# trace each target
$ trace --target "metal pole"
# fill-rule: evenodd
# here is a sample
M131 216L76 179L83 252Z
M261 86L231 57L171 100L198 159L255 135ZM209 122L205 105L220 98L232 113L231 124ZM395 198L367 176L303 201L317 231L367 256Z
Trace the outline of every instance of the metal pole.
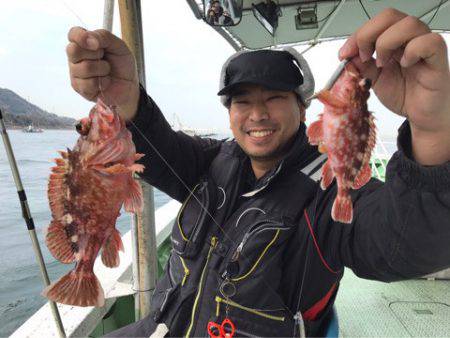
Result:
M132 230L135 259L133 261L133 271L134 285L137 292L135 300L135 306L136 320L145 317L150 311L150 301L152 292L155 286L158 272L154 209L153 188L142 180L139 180L143 188L144 198L144 212L140 215L135 215ZM145 87L145 69L140 0L119 0L119 8L121 23L122 37L134 55L136 60L140 83Z
M15 158L3 118L1 108L0 111L0 120L1 132L8 159L10 165L17 190L22 210L22 215L24 219L32 242L32 246L40 268L41 273L45 286L49 286L50 282L40 247L36 234L34 223L28 204L25 191L24 190ZM66 336L60 315L56 303L52 301L49 301L51 309L57 328L59 336L65 338Z
M114 11L114 0L105 0L104 5L104 10L103 25L103 29L107 30L111 32L112 30Z

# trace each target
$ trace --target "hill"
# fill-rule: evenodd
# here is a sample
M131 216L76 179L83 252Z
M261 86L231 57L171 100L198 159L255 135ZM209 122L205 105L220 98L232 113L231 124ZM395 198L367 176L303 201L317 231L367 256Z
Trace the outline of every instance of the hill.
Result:
M0 107L2 110L5 120L6 125L9 127L24 127L32 124L41 128L57 129L72 128L77 120L67 117L61 117L55 114L45 111L21 97L13 91L4 88L0 88Z

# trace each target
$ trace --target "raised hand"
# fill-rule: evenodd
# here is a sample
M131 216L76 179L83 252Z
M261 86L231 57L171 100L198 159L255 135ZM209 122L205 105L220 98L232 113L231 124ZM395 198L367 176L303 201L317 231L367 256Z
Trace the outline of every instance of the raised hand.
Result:
M373 89L378 98L388 109L397 114L407 117L411 125L413 137L413 152L417 161L423 164L438 164L450 160L450 74L447 53L447 47L444 40L439 34L431 32L428 26L417 18L393 9L387 9L367 22L349 38L340 50L339 55L340 59L353 57L354 63L365 76L373 79ZM376 50L376 59L372 56Z
M135 61L134 57L126 45L124 41L114 35L106 30L102 30L88 31L80 27L73 27L68 34L69 43L66 50L69 64L71 82L73 89L88 100L95 101L99 95L109 105L114 105L119 106L117 110L122 117L126 119L132 118L136 112L139 96L139 85Z

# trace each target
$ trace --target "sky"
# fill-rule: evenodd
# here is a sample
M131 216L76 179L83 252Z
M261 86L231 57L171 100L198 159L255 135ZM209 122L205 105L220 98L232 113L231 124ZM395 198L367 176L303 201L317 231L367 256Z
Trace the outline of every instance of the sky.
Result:
M235 51L222 37L202 21L196 19L184 0L167 1L143 0L142 5L147 91L157 103L168 120L172 122L175 113L184 125L199 128L212 128L222 132L229 132L228 111L221 105L217 95L219 75L223 62ZM79 119L88 113L93 103L85 100L71 88L65 50L67 43L67 34L71 26L81 26L91 30L101 28L103 17L103 0L22 0L12 1L0 0L0 87L10 89L31 102L50 112ZM320 44L304 54L316 78L316 89L323 86L338 64L337 52L344 40ZM372 93L368 108L375 113L379 135L396 136L398 126L403 120L383 107ZM322 108L320 103L314 102L307 112L307 123L314 121ZM117 4L116 3L113 33L120 35L120 27ZM447 45L450 39L446 37Z

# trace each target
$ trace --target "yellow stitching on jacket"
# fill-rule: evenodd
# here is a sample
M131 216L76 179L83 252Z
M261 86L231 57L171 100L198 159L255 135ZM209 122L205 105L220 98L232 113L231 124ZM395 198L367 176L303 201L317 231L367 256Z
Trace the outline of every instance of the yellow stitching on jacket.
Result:
M198 289L195 300L193 306L191 317L191 321L188 330L186 334L186 338L188 338L194 325L195 313L202 290L203 284L203 280L207 265L208 265L211 254L217 243L217 238L212 236L211 241L211 246L208 252L207 258L201 274Z
M256 310L239 304L233 301L224 299L216 295L215 299L217 303L216 314L218 317L219 313L219 309L218 311L219 305L220 303L224 303L229 305L240 309L262 317L274 320L280 321L284 321L286 317L270 315Z
M242 280L246 278L252 273L259 263L260 261L263 257L272 244L275 242L280 232L280 230L279 228L271 241L265 248L255 263L247 273L240 277L234 278L230 280L234 281L238 281Z
M195 193L195 189L200 185L198 183L193 189L182 205L178 213L177 218L177 224L181 235L184 241L188 242L189 241L184 234L180 223L180 217L187 203L190 199L193 194Z

